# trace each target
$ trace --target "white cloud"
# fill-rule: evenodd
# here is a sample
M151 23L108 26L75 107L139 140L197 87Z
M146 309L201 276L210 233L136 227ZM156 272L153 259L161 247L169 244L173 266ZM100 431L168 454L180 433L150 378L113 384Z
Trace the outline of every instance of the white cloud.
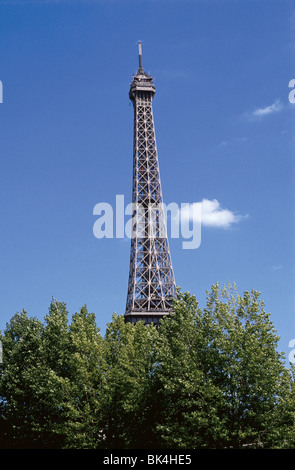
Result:
M247 216L238 215L228 209L222 208L220 202L214 198L213 200L203 199L200 203L196 203L182 207L181 212L181 216L183 220L193 220L193 210L192 206L195 204L201 204L201 212L196 210L195 214L194 221L201 223L202 226L222 228L228 228ZM200 220L196 220L199 216Z
M259 108L252 112L252 116L257 117L262 117L271 114L281 111L282 107L282 103L278 100L277 100L272 104L263 108Z
M231 145L237 143L244 143L248 141L248 138L246 137L238 137L231 140L222 141L219 146L222 147Z
M276 271L281 270L283 266L280 264L278 265L272 265L272 271Z

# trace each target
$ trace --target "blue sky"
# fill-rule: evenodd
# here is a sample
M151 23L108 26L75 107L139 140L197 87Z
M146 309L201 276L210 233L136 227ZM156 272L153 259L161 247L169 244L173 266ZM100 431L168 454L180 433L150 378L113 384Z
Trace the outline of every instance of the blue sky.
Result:
M205 303L206 291L217 281L222 285L235 282L240 291L258 289L281 339L278 347L288 355L290 342L295 336L294 271L294 135L295 105L288 101L288 82L295 77L295 5L293 1L271 0L215 0L29 1L18 1L0 1L0 79L3 85L3 101L0 105L0 199L1 203L0 258L1 330L16 312L25 308L30 316L45 317L52 297L66 302L71 315L85 304L95 315L103 333L114 311L124 314L127 290L130 244L128 239L96 239L93 234L93 207L100 202L115 203L116 195L124 195L126 203L131 202L133 110L128 95L131 79L138 66L137 41L143 40L143 67L155 78L154 114L164 201L182 203L207 201L201 244L197 250L182 250L182 240L169 240L177 285L196 295L202 307Z

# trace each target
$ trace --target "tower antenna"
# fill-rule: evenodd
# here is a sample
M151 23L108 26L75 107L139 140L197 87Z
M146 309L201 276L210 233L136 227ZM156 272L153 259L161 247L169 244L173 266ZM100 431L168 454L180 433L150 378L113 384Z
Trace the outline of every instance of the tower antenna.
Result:
M142 68L142 45L141 41L138 42L139 52L139 67Z

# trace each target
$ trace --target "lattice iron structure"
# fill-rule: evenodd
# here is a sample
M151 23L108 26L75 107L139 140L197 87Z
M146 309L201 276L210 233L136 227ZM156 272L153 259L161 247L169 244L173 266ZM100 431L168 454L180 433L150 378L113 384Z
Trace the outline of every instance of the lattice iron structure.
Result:
M131 243L130 264L127 299L125 317L125 321L135 323L140 320L158 325L160 320L164 315L168 315L173 311L172 299L176 297L176 288L169 247L163 203L152 107L152 101L155 94L155 88L152 77L145 72L142 65L142 52L141 43L139 43L139 68L130 86L129 97L133 103L134 111L134 139L133 162L133 186L132 199L134 211L132 219L133 223L133 229Z

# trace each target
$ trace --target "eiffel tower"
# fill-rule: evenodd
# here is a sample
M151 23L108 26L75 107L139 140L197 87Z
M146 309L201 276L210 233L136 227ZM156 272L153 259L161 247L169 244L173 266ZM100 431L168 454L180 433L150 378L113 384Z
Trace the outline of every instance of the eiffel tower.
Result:
M133 160L133 186L132 199L134 211L132 219L133 223L127 300L126 304L125 321L135 323L141 319L147 324L152 323L157 326L162 317L173 312L172 299L176 297L176 289L170 254L163 203L153 116L152 101L155 94L155 87L152 77L145 72L142 65L142 47L139 41L139 67L130 86L129 97L133 103L134 111L134 137Z

